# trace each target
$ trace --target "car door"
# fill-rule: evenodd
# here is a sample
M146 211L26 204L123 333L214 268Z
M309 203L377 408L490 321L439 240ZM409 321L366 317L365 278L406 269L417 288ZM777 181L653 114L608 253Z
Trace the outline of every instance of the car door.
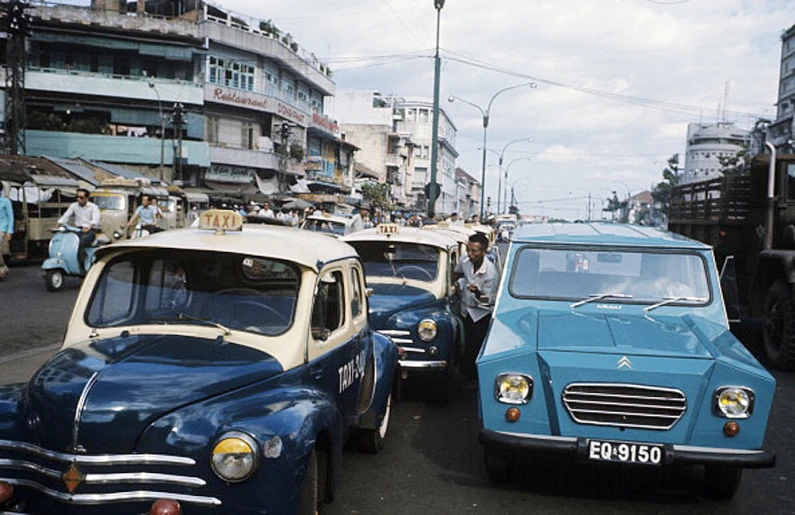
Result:
M349 263L341 261L324 267L319 274L315 289L311 320L310 340L308 345L309 373L318 386L334 399L342 416L348 421L355 417L361 381L364 369L363 342L356 328L362 316L353 317L351 310L352 287L350 277Z

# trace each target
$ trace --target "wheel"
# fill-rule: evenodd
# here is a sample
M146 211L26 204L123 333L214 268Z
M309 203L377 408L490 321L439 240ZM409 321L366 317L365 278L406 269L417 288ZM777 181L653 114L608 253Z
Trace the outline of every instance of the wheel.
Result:
M742 477L742 469L716 466L707 466L705 469L705 482L706 492L709 497L714 499L725 500L731 499L735 495L739 488Z
M313 447L308 460L306 473L301 488L297 515L316 515L319 510L319 502L320 498L318 457L317 452Z
M512 452L499 449L491 448L485 445L484 450L484 458L487 474L490 480L495 482L502 483L508 482L514 476L515 468L515 458Z
M778 369L788 371L795 370L795 306L793 305L792 292L790 285L782 279L772 285L768 291L765 302L765 312L763 328L763 336L765 353L772 366Z
M45 284L47 289L52 292L59 292L62 288L64 279L62 270L54 269L56 270L49 270L45 271Z
M377 429L361 429L358 433L358 442L360 450L367 453L375 454L383 450L385 438L388 430L391 412L392 393L387 397L386 408L381 421Z

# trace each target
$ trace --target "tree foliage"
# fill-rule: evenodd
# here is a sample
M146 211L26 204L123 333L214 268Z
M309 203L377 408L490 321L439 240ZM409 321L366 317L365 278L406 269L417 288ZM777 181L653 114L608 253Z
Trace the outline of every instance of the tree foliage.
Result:
M747 147L744 147L736 152L733 156L719 156L718 159L721 167L721 171L725 176L736 175L741 175L747 172L750 162Z
M671 197L671 193L674 187L678 184L679 176L679 153L673 155L667 160L668 166L662 172L663 181L654 186L652 193L652 199L662 212L668 215L670 206Z
M386 182L370 182L364 184L361 186L362 196L365 202L369 204L372 209L391 210L391 185Z
M602 210L611 213L611 220L620 222L621 223L626 223L627 214L628 200L620 201L616 191L612 191L613 197L607 199L607 206Z

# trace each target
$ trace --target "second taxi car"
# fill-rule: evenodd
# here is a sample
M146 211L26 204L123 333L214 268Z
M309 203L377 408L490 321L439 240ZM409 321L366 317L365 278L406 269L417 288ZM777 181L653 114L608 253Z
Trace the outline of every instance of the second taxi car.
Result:
M459 301L453 286L452 272L460 256L458 242L438 232L389 224L381 224L375 228L362 230L341 239L356 249L363 261L368 285L371 289L370 306L370 321L374 329L392 338L400 352L400 368L403 375L418 375L427 382L425 390L429 399L441 402L448 402L453 392L458 355L463 345L463 325L459 315Z
M395 344L369 328L363 265L351 245L281 226L242 226L241 216L231 211L206 211L200 216L200 228L161 233L100 249L76 301L61 351L44 364L27 383L0 387L0 508L27 513L180 513L174 505L182 504L186 513L315 513L320 502L330 499L340 478L343 442L351 434L366 451L379 451L386 435L397 356Z

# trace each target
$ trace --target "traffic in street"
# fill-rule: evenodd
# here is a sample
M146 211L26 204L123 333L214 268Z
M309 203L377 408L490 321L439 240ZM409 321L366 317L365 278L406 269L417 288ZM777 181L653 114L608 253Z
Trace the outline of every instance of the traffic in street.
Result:
M795 417L787 400L795 396L795 375L772 370L777 382L776 396L766 437L766 447L777 454L776 468L745 471L740 490L733 500L726 502L708 500L702 490L702 473L698 468L665 470L621 469L604 466L585 466L566 460L525 461L521 464L516 480L500 485L489 481L483 461L482 446L478 443L477 392L457 386L451 404L443 405L425 402L420 389L409 383L404 389L402 401L393 404L392 417L384 449L380 455L361 454L348 446L343 455L343 480L333 503L324 506L323 512L334 515L384 513L461 513L504 514L531 509L536 514L621 513L678 514L686 511L695 515L756 513L789 515L795 513ZM26 380L56 350L55 346L62 338L80 283L75 279L69 279L60 293L47 292L38 265L12 267L9 280L0 284L3 297L13 298L21 308L0 343L0 376L4 384ZM753 350L757 350L758 338L753 329L740 333Z

